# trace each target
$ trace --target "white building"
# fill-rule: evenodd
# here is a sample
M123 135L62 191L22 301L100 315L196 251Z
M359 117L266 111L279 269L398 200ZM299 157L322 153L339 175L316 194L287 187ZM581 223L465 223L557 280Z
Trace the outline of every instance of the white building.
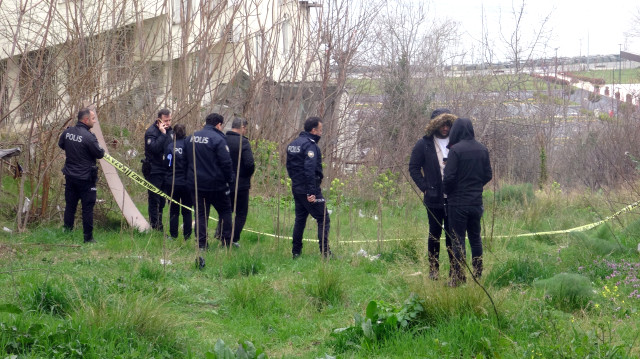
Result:
M320 37L311 31L312 22L320 7L316 2L295 0L126 0L1 0L0 18L0 127L24 128L34 120L40 126L70 118L82 102L98 103L102 108L125 109L131 117L149 115L158 107L187 107L191 104L199 111L220 102L220 96L229 94L228 84L239 76L250 79L251 85L258 88L264 83L300 83L317 81L319 74L317 55Z

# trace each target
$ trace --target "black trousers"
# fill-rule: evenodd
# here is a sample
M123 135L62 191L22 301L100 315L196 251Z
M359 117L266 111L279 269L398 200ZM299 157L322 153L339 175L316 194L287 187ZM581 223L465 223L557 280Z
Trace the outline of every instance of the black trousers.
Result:
M303 246L302 239L308 216L311 215L317 222L318 226L317 230L320 252L327 255L330 251L328 242L329 241L330 218L326 209L325 200L320 192L316 197L316 201L313 203L308 202L306 194L299 194L293 193L295 205L295 218L293 230L292 251L293 255L300 255Z
M165 198L153 192L148 191L148 209L149 217L151 228L162 231L163 229L162 219L162 215L165 204ZM154 174L146 177L147 182L148 181L156 187L162 191L164 187L164 180L166 176L163 174Z
M452 239L452 250L454 258L452 262L452 275L454 279L458 279L464 281L466 278L462 267L463 263L466 259L465 238L465 233L468 237L471 250L472 262L473 268L476 276L482 275L482 256L483 252L482 248L481 231L481 219L483 212L483 206L449 206L448 211L450 226L454 235Z
M231 192L229 196L232 211L233 211L235 198L237 198L235 213L233 220L234 221L232 230L233 234L233 242L235 243L239 242L241 232L246 222L247 217L248 213L249 197L249 188L245 189L239 189L236 196L234 192ZM216 230L216 237L220 239L220 235L221 227L220 222L219 221Z
M218 214L218 218L222 228L220 239L227 246L231 244L231 207L229 195L222 191L198 191L197 195L196 218L196 224L199 248L203 249L207 249L207 234L208 218L210 213L210 209L212 205L216 210ZM195 192L193 191L192 196L193 203L196 203Z
M446 208L439 208L427 207L429 227L428 252L430 267L431 271L439 271L439 257L441 245L440 240L443 228L445 232L445 244L450 263L453 263L453 254L451 250L452 238L452 234L449 223L449 218L446 214Z
M169 221L170 227L169 231L172 238L178 238L179 218L181 212L183 219L183 235L185 240L189 239L192 233L192 212L187 208L185 208L173 202L170 202L169 209L170 216ZM188 207L192 207L192 200L190 192L186 186L173 186L173 192L170 184L165 187L164 192L172 196L172 199L181 204Z
M74 221L79 199L82 205L82 222L83 226L84 240L88 241L93 239L93 211L96 200L97 190L94 181L76 179L66 175L65 192L65 200L66 204L64 214L64 228L71 230L74 228Z

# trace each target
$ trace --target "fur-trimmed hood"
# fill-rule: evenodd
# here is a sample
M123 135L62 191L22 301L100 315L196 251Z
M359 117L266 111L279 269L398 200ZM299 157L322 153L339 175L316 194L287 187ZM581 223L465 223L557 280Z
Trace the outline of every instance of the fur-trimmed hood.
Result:
M449 113L443 113L432 119L428 122L425 128L425 136L431 136L439 128L444 124L449 122L452 128L454 121L458 118L456 115Z

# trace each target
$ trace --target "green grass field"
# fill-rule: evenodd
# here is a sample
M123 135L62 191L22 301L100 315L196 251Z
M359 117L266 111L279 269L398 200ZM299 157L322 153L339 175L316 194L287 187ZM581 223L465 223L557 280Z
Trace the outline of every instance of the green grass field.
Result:
M605 80L607 84L616 83L628 84L633 83L640 83L640 69L635 68L633 69L622 69L621 73L618 69L612 70L596 70L577 72L575 73L580 75L595 78L601 78Z
M570 228L598 221L630 203L633 195L592 193L568 194L560 191L534 192L529 184L485 191L484 242L485 274L477 284L471 281L459 288L445 287L449 264L442 249L441 280L428 280L426 211L416 196L400 190L397 200L380 202L345 196L337 206L333 199L330 244L336 257L324 261L314 240L305 243L302 257L291 260L292 203L286 196L279 199L252 198L247 228L281 237L243 231L240 248L224 249L215 244L204 255L206 267L199 271L194 264L199 253L193 241L167 240L158 232L138 233L129 229L113 210L104 210L96 224L96 244L83 245L81 229L65 234L56 220L32 226L27 233L0 234L0 353L9 358L73 357L84 358L257 357L261 350L271 358L404 358L408 357L541 358L630 358L639 356L640 265L636 248L640 239L640 220L637 208L597 228L581 233L520 237L516 234ZM309 220L305 238L315 238L316 222ZM144 193L136 193L133 197L144 212ZM2 225L10 225L11 216L3 211ZM12 188L11 179L4 179L3 189Z

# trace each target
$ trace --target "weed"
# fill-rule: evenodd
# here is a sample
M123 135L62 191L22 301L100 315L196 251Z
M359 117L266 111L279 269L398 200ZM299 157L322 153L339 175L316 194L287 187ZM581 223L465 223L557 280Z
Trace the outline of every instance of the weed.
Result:
M549 274L540 261L527 258L511 258L494 266L491 271L487 276L487 283L497 287L505 287L510 285L519 284L529 285L536 279L545 277Z
M153 281L157 281L162 278L163 274L162 266L156 265L150 262L146 261L140 265L139 272L140 277L147 280Z
M560 273L551 278L533 282L536 286L545 289L545 298L548 303L558 309L565 311L573 311L586 308L593 297L594 291L588 278L578 274L568 273Z
M258 315L274 309L279 306L274 298L276 296L274 291L270 284L258 278L246 278L233 282L227 292L228 305L244 310L248 310Z
M397 308L382 301L370 301L366 308L365 315L363 318L358 312L354 316L355 325L348 327L335 329L331 334L334 339L334 347L341 352L355 348L359 348L361 344L369 345L387 338L399 329L407 329L420 322L422 314L424 310L421 302L415 295L411 295L401 307Z
M151 356L157 356L161 353L176 355L183 352L183 347L176 335L176 329L185 322L182 318L178 318L168 310L166 303L156 296L144 295L133 293L117 297L109 296L95 303L89 303L83 307L78 315L78 319L86 323L92 332L114 346L113 351L118 352L127 347L135 347ZM157 355L151 355L154 351Z
M317 308L320 309L327 305L336 305L340 303L344 296L343 282L340 271L328 266L323 266L318 269L316 274L312 276L304 287L306 294L313 298L316 303Z
M222 269L223 276L226 278L232 278L238 275L238 274L244 276L256 275L264 270L264 265L261 258L253 254L240 254L238 257L231 261L225 262Z
M496 201L506 203L511 202L520 205L526 205L532 203L535 197L534 196L533 185L530 183L523 183L525 184L508 185L504 185L499 189L495 192Z
M26 295L27 302L30 309L34 310L40 313L61 316L68 314L72 307L72 301L67 291L62 289L59 284L46 281L37 285L31 292Z
M238 348L235 352L229 347L220 339L216 343L213 352L208 352L204 355L206 359L231 359L235 358L250 359L266 359L267 356L262 349L256 349L254 345L249 341L239 344Z

